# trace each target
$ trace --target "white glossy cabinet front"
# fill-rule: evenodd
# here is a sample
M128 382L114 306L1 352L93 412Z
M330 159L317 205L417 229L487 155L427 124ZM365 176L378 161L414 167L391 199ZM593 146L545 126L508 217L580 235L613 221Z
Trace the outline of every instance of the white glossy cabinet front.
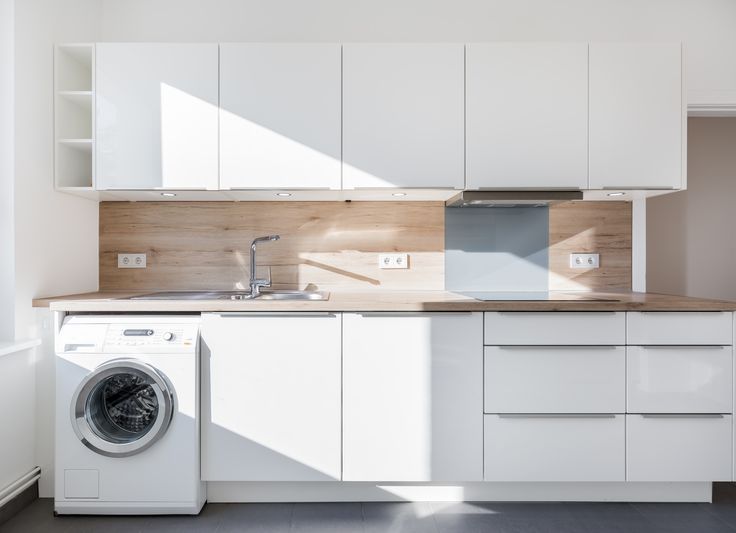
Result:
M220 49L220 185L223 189L240 188L341 189L341 48L339 44L278 44L252 43L248 44L221 44Z
M525 415L485 415L485 455L484 480L489 481L623 481L625 474L625 427L623 415L583 416Z
M213 44L119 43L98 43L96 47L96 175L99 189L218 189L218 46Z
M588 43L485 43L468 45L466 63L467 189L496 188L549 188L586 189L588 184Z
M626 360L624 347L558 346L533 347L523 346L486 346L485 351L484 380L485 398L485 413L623 413L625 409L625 366Z
M484 324L484 344L489 345L622 345L626 343L626 320L624 312L486 312Z
M627 415L626 437L627 441L627 481L730 481L732 473L732 415Z
M460 44L344 44L343 49L343 185L345 189L398 187L407 188L464 188L464 46Z
M684 104L683 100L681 47L680 43L591 43L589 65L589 173L590 189L613 188L684 188L683 148L684 144Z
M631 413L731 413L733 392L732 347L728 346L628 346L627 351L627 411Z
M339 480L341 476L341 315L323 313L295 314L267 314L221 315L203 314L202 341L203 394L202 399L202 478L208 481L310 481Z
M627 343L638 345L730 345L733 341L733 318L731 312L627 312Z
M355 314L345 313L343 321L343 480L351 481L481 481L483 468L483 386L482 315L478 313L377 313Z

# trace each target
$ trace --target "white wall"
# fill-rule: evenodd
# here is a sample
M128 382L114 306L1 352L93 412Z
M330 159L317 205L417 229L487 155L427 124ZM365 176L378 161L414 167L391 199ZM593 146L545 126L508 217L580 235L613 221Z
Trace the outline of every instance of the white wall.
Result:
M647 201L648 230L647 235L647 283L648 291L736 301L736 206L736 118L690 118L688 124L688 191L652 198Z
M95 202L55 192L53 188L53 43L58 42L83 42L96 40L99 2L92 0L19 0L15 7L16 111L15 134L15 185L16 293L15 336L20 339L43 337L45 343L36 350L37 407L36 412L36 463L42 468L41 493L46 496L52 495L54 374L49 311L32 309L31 301L34 297L96 290L98 274L98 206ZM20 402L27 415L32 406ZM33 442L26 448L33 449Z
M101 41L323 41L452 41L456 42L514 40L684 41L689 98L690 103L724 98L736 103L736 2L729 0L383 0L359 1L329 0L102 0Z
M14 0L0 0L0 341L14 339L14 333L14 227L13 193L14 187L14 72Z

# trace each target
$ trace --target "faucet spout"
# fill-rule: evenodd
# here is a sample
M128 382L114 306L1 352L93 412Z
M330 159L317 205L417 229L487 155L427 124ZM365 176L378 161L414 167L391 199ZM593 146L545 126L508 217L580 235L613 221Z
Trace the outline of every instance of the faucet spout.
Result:
M250 288L250 297L255 298L259 296L261 287L271 287L270 267L269 270L269 279L256 279L256 247L259 242L265 242L276 241L280 239L280 235L269 235L255 238L251 243L250 250L250 278L249 282Z

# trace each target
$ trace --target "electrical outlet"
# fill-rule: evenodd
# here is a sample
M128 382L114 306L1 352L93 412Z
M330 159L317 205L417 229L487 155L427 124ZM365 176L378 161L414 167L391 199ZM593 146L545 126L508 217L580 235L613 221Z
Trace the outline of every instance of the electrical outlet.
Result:
M574 253L570 255L570 268L577 269L599 268L600 264L600 255L597 253Z
M409 269L409 256L405 253L387 253L385 254L379 254L378 259L378 265L380 269Z
M146 254L118 254L118 268L146 268Z

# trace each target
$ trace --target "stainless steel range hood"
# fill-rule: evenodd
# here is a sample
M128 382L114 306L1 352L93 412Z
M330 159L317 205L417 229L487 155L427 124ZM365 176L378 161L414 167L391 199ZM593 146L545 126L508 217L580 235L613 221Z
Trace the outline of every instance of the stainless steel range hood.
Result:
M446 207L541 207L556 203L583 199L583 192L578 190L554 191L519 191L499 190L497 191L464 191L446 201Z

